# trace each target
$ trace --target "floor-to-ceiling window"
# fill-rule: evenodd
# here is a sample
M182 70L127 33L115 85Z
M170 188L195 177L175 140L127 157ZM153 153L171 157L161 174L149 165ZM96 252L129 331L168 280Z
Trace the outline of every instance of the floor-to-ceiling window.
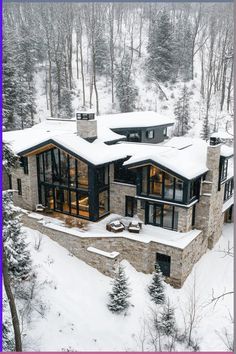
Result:
M89 206L88 179L88 166L84 161L75 158L71 156L64 151L57 148L54 148L37 155L38 167L39 191L40 197L39 195L40 202L50 209L72 215L79 216L86 218L90 218Z
M147 203L146 222L146 223L172 230L177 230L178 226L178 213L173 205L162 204L152 203Z

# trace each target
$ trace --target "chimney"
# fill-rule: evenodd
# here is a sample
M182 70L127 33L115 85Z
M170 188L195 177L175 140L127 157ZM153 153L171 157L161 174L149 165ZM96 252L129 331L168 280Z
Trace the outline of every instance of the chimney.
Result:
M94 141L97 137L97 121L95 117L95 113L93 112L77 112L76 114L77 134L77 135L86 140L90 142Z

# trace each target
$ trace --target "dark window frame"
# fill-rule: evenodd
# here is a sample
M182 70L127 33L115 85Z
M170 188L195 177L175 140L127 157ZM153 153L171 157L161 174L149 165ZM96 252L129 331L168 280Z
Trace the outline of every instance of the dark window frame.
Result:
M188 188L189 182L186 182L175 176L165 171L158 167L151 165L149 165L142 168L142 173L140 173L141 182L140 185L141 189L139 194L142 195L146 196L150 196L150 197L167 201L170 201L182 204L185 204L189 202L188 197ZM151 192L151 183L155 180L156 176L150 176L150 170L152 166L160 170L160 174L162 175L161 182L155 182L162 184L161 189L161 194L159 195L152 193ZM173 179L173 197L168 199L165 195L165 179L166 181L165 175L170 175ZM177 180L182 182L183 187L183 191L182 200L178 199L176 199L176 190ZM147 183L147 184L146 188L147 192L143 192L143 178L144 180L143 173L145 167L147 175L146 177Z
M10 174L8 174L8 177L9 189L12 190L12 175Z
M22 197L22 186L21 179L19 178L17 178L17 183L18 195L21 195Z
M125 216L129 217L133 217L135 214L135 210L137 213L137 201L134 197L130 196L125 196ZM128 204L130 200L131 204L131 213L128 212Z
M153 140L155 137L155 130L153 129L147 129L146 132L145 136L146 134L146 139L151 140ZM151 137L148 135L152 134L152 136Z
M156 264L158 264L163 275L163 276L170 277L171 265L171 257L167 255L160 253L157 252L156 255Z
M28 175L29 174L28 161L28 157L26 156L21 156L20 159L20 165L23 169L25 175L26 174Z
M146 224L149 224L155 226L161 227L165 229L170 230L177 231L178 227L178 215L177 218L177 224L175 228L175 224L176 220L175 221L176 213L176 207L173 205L162 203L157 203L147 202L146 205ZM172 212L171 210L172 215L171 218L172 216L171 228L164 226L164 216L165 206L168 205L168 207L172 208ZM149 206L152 205L153 207L153 222L150 222L149 219ZM156 210L157 208L161 209L160 218L160 223L157 223L156 220Z
M234 190L234 181L233 177L231 178L230 179L226 181L225 185L224 196L224 202L228 200L232 197Z

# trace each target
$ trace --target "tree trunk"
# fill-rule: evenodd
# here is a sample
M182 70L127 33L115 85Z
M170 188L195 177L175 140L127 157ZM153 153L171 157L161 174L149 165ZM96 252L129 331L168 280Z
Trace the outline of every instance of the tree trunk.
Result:
M231 97L231 90L233 78L233 69L234 61L232 58L231 69L230 78L229 83L227 89L227 111L229 112Z
M201 85L200 92L203 99L205 98L205 91L204 82L205 78L204 71L204 55L202 50L201 57Z
M79 79L79 50L78 46L79 40L79 35L77 30L76 33L76 65L77 79Z
M142 48L142 35L143 21L142 12L140 15L140 19L139 34L139 58L141 58Z
M46 71L45 86L46 100L47 111L48 109L49 111L48 98L48 82L47 73L47 69Z
M225 97L225 91L226 83L226 79L227 63L225 59L223 70L222 81L221 97L220 108L221 112L223 109Z
M110 12L110 51L111 69L111 73L110 71L111 77L111 87L112 103L113 106L114 102L114 5L112 2Z
M6 293L9 303L12 321L13 328L14 332L15 346L15 351L18 352L22 352L22 346L20 328L18 316L14 298L11 288L9 276L7 258L4 249L3 250L3 277L4 285Z
M81 69L82 84L83 94L83 105L85 108L86 103L85 94L85 86L84 69L83 58L82 41L82 32L80 35L80 53Z
M49 78L49 98L50 110L50 114L52 118L53 116L53 109L52 94L52 69L50 55L49 58L49 76L48 74Z

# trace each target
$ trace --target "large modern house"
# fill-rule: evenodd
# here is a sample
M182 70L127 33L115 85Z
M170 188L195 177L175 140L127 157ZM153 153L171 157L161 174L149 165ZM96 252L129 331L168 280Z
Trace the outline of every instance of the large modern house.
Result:
M159 115L154 112L136 112L101 116L97 117L92 113L81 112L76 114L76 119L48 119L28 129L3 133L3 141L9 143L12 149L20 157L20 167L4 178L5 188L10 188L17 191L14 196L16 205L33 212L39 203L52 211L89 221L97 222L112 213L131 218L137 216L146 228L145 238L141 233L134 238L117 235L106 236L104 231L104 237L78 237L76 247L70 240L70 236L65 234L63 240L63 245L70 244L70 250L90 264L96 266L105 273L109 273L104 267L103 256L109 258L110 252L116 251L120 258L126 258L138 270L151 273L158 261L167 280L175 286L181 286L197 260L218 241L222 231L223 223L233 221L233 149L221 143L220 139L213 137L208 143L200 139L178 137L168 138L169 132L174 124L173 120ZM110 257L113 267L116 256ZM105 252L96 252L96 247ZM147 238L149 231L151 236Z

